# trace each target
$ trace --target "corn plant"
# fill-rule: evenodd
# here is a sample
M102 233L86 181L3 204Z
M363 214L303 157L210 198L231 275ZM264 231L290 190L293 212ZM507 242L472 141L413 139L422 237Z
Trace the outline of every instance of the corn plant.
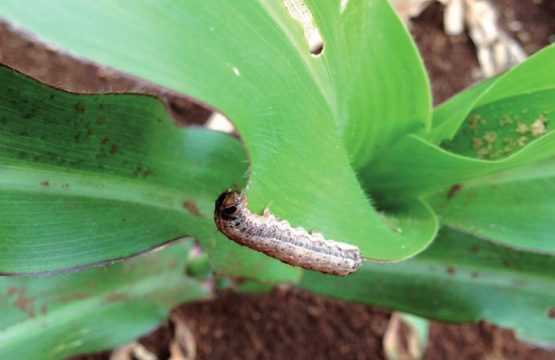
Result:
M131 94L74 95L39 83L6 67L0 68L0 274L0 358L55 358L117 346L155 328L173 306L185 301L210 296L194 270L185 275L192 238L199 242L208 258L209 273L249 279L268 285L286 281L319 294L396 309L427 317L451 321L485 320L514 329L519 337L545 345L555 343L555 203L555 133L551 132L555 103L555 46L548 47L506 73L473 86L433 109L428 78L414 43L386 0L340 1L169 1L8 0L0 3L0 14L7 23L62 51L113 68L187 96L224 114L234 125L241 140L211 130L175 127L163 105L155 98ZM367 261L356 274L342 278L297 269L230 241L216 231L212 214L218 194L229 189L244 189L251 212L260 213L266 208L294 225L322 233L325 237L357 246ZM311 50L308 40L316 31L322 36L323 47ZM161 246L160 251L128 259Z

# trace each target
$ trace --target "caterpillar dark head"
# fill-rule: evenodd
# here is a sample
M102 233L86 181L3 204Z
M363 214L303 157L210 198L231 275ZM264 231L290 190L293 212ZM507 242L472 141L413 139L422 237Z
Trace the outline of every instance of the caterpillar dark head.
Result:
M217 224L219 220L229 220L234 218L241 210L245 205L245 199L243 195L239 192L235 191L230 192L225 192L220 195L216 201L215 205L215 209L214 216Z

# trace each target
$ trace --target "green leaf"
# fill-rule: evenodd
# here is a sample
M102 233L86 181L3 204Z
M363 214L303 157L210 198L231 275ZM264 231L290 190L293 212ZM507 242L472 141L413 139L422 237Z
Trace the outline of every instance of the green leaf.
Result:
M403 249L406 253L417 254L426 248L435 238L439 229L439 220L428 203L419 199L406 198L396 203L388 203L389 207L384 209L388 215L387 218L384 214L384 220L389 227L394 231L401 241L405 240L401 245ZM394 258L395 254L391 253L390 258ZM419 239L423 241L415 241L412 239ZM428 242L424 243L425 239Z
M229 136L199 129L179 129L172 124L166 111L159 101L151 97L135 95L76 95L49 88L4 67L0 67L0 196L3 205L0 210L0 272L7 273L43 272L74 268L125 257L142 252L167 241L188 235L197 237L214 258L217 272L220 263L235 259L238 251L244 255L242 265L227 269L230 273L243 276L255 274L267 280L285 280L297 275L295 271L252 251L248 253L235 244L217 247L215 237L216 231L212 218L214 199L230 186L240 186L246 166L240 144ZM228 240L219 234L218 243L229 244Z
M315 273L306 272L299 286L305 289L324 295L352 301L378 305L438 320L461 322L484 320L515 330L517 335L546 344L555 343L555 280L552 275L555 271L555 257L520 252L492 245L452 230L444 230L429 249L412 259L396 264L379 264L365 263L358 272L346 279Z
M288 13L283 3L271 1L204 1L182 2L122 1L18 1L1 2L0 11L13 25L25 27L52 45L154 82L198 99L223 113L235 124L248 151L251 164L247 193L251 211L260 212L268 206L277 217L286 219L293 225L321 232L325 237L357 245L365 256L385 260L406 258L427 245L431 238L411 238L395 233L369 203L351 167L349 155L338 127L339 115L374 123L375 119L366 118L384 112L385 106L373 115L362 111L369 108L361 105L351 112L345 110L348 104L346 84L338 88L329 66L341 60L343 69L363 69L368 62L354 67L356 52L345 57L333 48L333 41L320 57L313 57L309 52L300 26ZM398 45L400 54L413 62L417 60L414 49L384 0L373 0L354 7L363 11L360 16L348 8L340 19L350 36L360 34L362 43L371 35L359 31L358 26L370 27L389 39L403 41ZM427 123L428 103L407 100L408 86L400 97L404 108L398 114L416 111L414 115L400 126L402 133ZM419 63L407 66L400 76L415 81L423 99L427 99L428 90ZM384 143L389 143L396 134L388 116L388 126L382 126ZM377 80L361 78L355 90L370 94L378 89L361 84ZM319 17L331 14L313 3ZM319 20L318 24L327 35L331 28ZM384 56L374 63L384 65L388 58ZM372 67L367 76L384 68ZM365 150L360 152L362 159L372 153ZM416 245L408 252L407 241ZM346 14L355 14L351 23ZM377 56L365 54L362 60ZM372 133L377 139L383 136ZM354 72L349 78L357 78Z
M510 70L500 78L493 88L480 97L477 105L481 106L491 102L518 95L535 92L543 90L555 88L555 74L552 70L555 65L555 45L552 44L537 52L527 60Z
M550 159L529 166L517 167L507 171L463 182L448 190L440 191L427 199L442 219L442 223L471 234L508 246L520 249L555 254L555 246L552 235L555 231L555 208L554 204L555 158L552 154ZM555 113L555 90L543 90L528 94L515 96L477 107L469 116L467 126L463 126L452 141L444 144L446 148L456 153L469 156L493 159L507 156L527 143L552 131L553 127L551 123ZM553 149L545 152L553 154Z
M534 140L552 131L553 127L549 119L555 119L555 88L511 97L489 103L478 107L469 114L465 123L459 130L454 138L450 141L442 143L442 147L457 154L484 159L493 160L505 157L515 152Z
M441 218L443 224L471 234L477 237L522 250L547 253L555 255L555 243L552 238L555 231L555 176L524 181L504 182L501 175L501 182L488 185L461 184L461 189L456 195L446 196L445 192L441 192L433 196L430 200L433 207Z
M365 188L372 194L378 194L388 200L443 190L456 184L510 169L521 167L555 156L555 139L550 131L549 118L553 111L553 105L555 82L551 70L555 64L555 47L551 46L541 51L522 64L504 74L464 91L435 110L432 134L426 138L408 135L398 141L374 163L371 169L365 169L361 176ZM444 149L434 144L446 138L454 140L443 143ZM474 158L482 158L496 161L482 161ZM467 126L461 126L467 118Z
M386 149L390 144L403 135L428 130L431 125L431 94L428 79L421 59L410 35L387 1L350 1L342 11L338 2L329 1L309 0L308 3L313 11L316 23L324 40L324 47L322 60L330 73L333 86L337 111L335 117L347 148L355 168L360 168L369 164L371 159Z
M115 264L105 268L91 269L85 271L46 277L26 278L0 278L0 359L60 359L73 354L107 349L121 345L154 329L168 314L171 308L183 302L206 297L207 293L201 285L184 276L184 268L190 243L181 242L169 247L120 264Z
M494 242L520 249L553 254L555 250L551 235L555 232L553 197L553 161L549 160L555 156L555 146L551 122L555 109L555 90L548 89L502 99L477 107L470 113L464 126L460 128L453 140L444 143L443 147L452 153L419 139L406 139L397 144L388 155L382 165L376 165L373 170L378 174L385 166L387 173L372 179L373 192L385 192L400 194L409 192L418 193L433 192L426 199L438 214L443 224ZM476 160L477 157L495 161ZM393 167L397 170L393 177Z
M452 139L471 110L476 107L505 98L555 88L555 74L552 70L555 66L555 44L543 49L519 65L505 73L466 90L436 108L433 115L433 128L431 133L427 138L434 143L438 143L444 140Z
M466 157L449 152L417 136L411 135L407 136L394 145L375 165L372 172L362 173L362 179L370 193L381 194L389 194L394 199L416 194L420 195L448 188L455 184L515 168L526 166L555 156L555 132L550 132L534 141L505 159L493 161L482 160Z
M482 82L471 86L461 91L451 98L436 107L433 112L433 127L427 139L433 143L438 144L445 140L451 139L456 133L461 125L462 121L467 117L468 113L472 110L481 94L487 92L499 79L499 75Z

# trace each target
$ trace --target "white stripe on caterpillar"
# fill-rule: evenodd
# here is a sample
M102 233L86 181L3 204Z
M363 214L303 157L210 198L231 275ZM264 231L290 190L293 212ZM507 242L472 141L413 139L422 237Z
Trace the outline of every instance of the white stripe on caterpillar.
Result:
M307 269L335 275L344 276L351 274L359 268L362 262L359 248L345 243L325 239L320 233L308 233L304 228L293 228L287 221L278 219L266 209L263 215L252 214L247 208L247 198L240 192L233 191L222 193L216 201L214 217L218 229L232 241L264 253L285 263Z

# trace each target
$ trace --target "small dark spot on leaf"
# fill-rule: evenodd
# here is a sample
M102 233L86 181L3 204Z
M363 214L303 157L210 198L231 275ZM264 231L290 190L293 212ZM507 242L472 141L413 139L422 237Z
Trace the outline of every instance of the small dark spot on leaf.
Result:
M450 275L452 275L456 273L456 271L454 267L450 266L448 266L447 269L447 273Z
M75 141L75 142L79 142L80 138L81 135L78 133L77 133L73 136Z
M507 268L512 268L518 270L522 270L522 264L518 261L507 259L503 259L502 261L502 265Z
M479 251L479 247L476 245L474 245L470 247L470 252L474 253L478 253Z
M122 218L122 222L124 223L128 221L127 220L126 218Z
M528 285L528 281L524 279L514 279L512 282L514 286L523 287L527 286Z
M115 294L110 294L105 297L106 301L110 302L123 301L127 300L129 299L128 295L121 293L113 293Z
M88 297L90 297L90 292L86 290L76 290L74 292L60 296L59 300L63 303L69 303L75 301L84 299Z
M113 144L110 149L110 153L113 155L117 154L119 151L118 147L116 146L118 145Z
M28 298L26 290L22 288L17 291L18 298L17 299L14 303L15 307L33 317L35 316L35 311L33 301L32 299Z
M146 177L151 176L153 173L148 169L143 172L143 176Z
M102 145L106 145L109 141L109 138L108 137L104 137L101 142Z
M27 313L29 316L34 317L35 315L35 310L32 302L28 299L24 298L21 298L16 301L15 301L14 305L20 310Z
M24 130L20 132L19 135L22 136L29 136L29 135L28 131Z
M80 208L81 204L81 201L77 200L69 200L71 201L66 201L65 204L67 204L68 207L73 208Z
M18 289L16 288L18 287L11 286L9 287L8 288L6 292L6 296L9 297L16 293Z
M62 188L66 189L69 188L69 184L68 183L64 183L63 185L62 183Z
M463 185L461 184L454 184L449 190L447 196L448 199L452 199L463 187Z
M168 262L168 269L173 270L175 270L177 267L177 263L176 259L173 259Z
M475 272L471 272L470 275L472 278L477 278L479 275L479 273Z
M203 217L203 215L198 208L196 203L195 202L191 200L188 200L183 203L183 207L191 214L197 217Z
M549 309L547 314L548 318L553 319L555 319L555 308L551 308Z
M46 187L50 185L49 181L45 180L41 182L41 185Z
M50 94L49 97L50 101L51 100L55 98L55 94Z
M74 106L76 111L79 113L84 113L85 111L85 106L81 103L83 102L79 102Z

